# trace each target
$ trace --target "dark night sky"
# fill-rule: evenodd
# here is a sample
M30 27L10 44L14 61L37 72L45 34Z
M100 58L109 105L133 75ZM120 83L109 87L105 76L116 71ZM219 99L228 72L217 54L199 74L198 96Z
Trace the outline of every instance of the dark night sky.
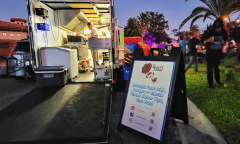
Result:
M164 13L165 19L169 21L169 31L166 31L170 34L170 30L175 28L178 29L180 24L186 17L190 15L191 12L195 7L200 6L205 6L198 0L190 0L186 3L185 0L115 0L115 12L119 22L119 26L125 26L126 22L129 17L137 17L141 12L152 11L160 13ZM0 0L1 1L0 6L0 20L8 21L12 18L14 17L27 19L27 15L26 0ZM213 22L212 20L207 20L204 24L202 19L199 20L194 23L197 24L202 28L205 28L207 24ZM190 20L187 24L186 23L182 29L183 30L189 30L190 24ZM236 14L230 18L235 19L238 14Z

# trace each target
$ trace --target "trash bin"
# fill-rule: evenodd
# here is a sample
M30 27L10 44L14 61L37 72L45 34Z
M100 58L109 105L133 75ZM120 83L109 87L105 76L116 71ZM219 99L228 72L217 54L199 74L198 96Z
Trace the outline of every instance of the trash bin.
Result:
M68 80L67 79L68 71L66 67L64 66L44 66L34 69L35 74L38 84L39 87L62 87L66 84Z

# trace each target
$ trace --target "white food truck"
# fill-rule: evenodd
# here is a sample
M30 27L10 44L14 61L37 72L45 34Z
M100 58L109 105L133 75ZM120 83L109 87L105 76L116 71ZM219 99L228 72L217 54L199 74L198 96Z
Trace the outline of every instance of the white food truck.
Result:
M29 31L33 64L33 68L39 68L34 71L37 75L41 74L48 78L53 77L45 71L47 66L65 66L68 72L67 79L71 82L85 82L108 81L117 82L117 72L115 70L124 65L124 50L123 45L124 43L123 28L118 27L118 21L115 17L113 0L90 0L86 1L78 0L27 0L28 5L29 23ZM98 31L98 38L91 38L90 34L91 31L86 24L90 21ZM40 84L42 80L38 79ZM52 68L51 72L54 73Z
M114 85L123 81L124 47L123 28L118 27L118 22L114 15L114 5L113 0L27 0L29 35L31 51L31 63L37 79L37 86L0 112L0 143L55 143L108 143L112 95ZM89 21L98 29L98 38L89 38L90 32L87 25Z

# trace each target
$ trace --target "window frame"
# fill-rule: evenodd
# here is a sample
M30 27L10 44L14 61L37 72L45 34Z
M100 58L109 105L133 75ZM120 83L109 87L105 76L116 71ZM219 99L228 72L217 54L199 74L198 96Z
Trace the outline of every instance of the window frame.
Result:
M14 33L10 33L10 36L13 37L14 37Z

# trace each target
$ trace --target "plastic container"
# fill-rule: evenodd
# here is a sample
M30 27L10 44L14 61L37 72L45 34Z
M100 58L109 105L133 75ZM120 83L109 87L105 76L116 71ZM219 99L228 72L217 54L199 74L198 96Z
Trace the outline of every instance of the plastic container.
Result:
M39 87L62 87L66 84L68 80L67 79L68 72L66 67L64 66L43 66L35 69L34 70L38 84Z

